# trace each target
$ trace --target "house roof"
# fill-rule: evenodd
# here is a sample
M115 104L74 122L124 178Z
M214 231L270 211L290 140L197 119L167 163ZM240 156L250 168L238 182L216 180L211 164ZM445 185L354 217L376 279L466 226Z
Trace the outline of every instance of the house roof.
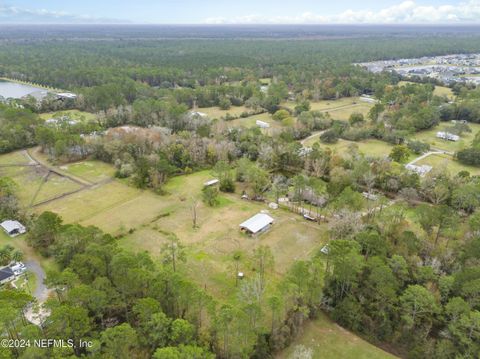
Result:
M1 223L0 222L0 227L2 227L7 233L11 233L11 232L16 230L21 233L25 232L25 228L20 222L13 220L7 220Z
M253 233L257 233L258 232L270 224L274 222L274 219L268 215L263 213L259 213L244 222L240 224L241 229L246 229L251 232Z
M15 275L13 271L10 267L3 267L5 268L0 268L0 281L4 281L4 280L9 278Z

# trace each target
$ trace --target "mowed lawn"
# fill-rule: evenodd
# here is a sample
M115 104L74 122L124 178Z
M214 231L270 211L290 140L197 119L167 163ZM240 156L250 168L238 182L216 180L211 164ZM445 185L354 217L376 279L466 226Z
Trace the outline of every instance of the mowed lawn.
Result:
M64 172L93 183L97 183L108 179L113 177L115 172L115 168L109 164L99 161L90 160L86 161L75 162L58 167Z
M445 168L451 175L455 175L461 171L468 171L472 175L480 175L480 168L472 166L468 166L461 163L450 156L445 154L433 154L421 160L416 163L418 165L429 165L436 169Z
M472 131L471 133L465 132L460 136L460 140L456 142L452 141L444 140L436 137L437 132L442 131L446 131L447 127L452 127L454 124L450 122L442 122L437 126L432 129L416 133L413 137L415 139L430 144L432 147L451 152L456 152L462 149L469 147L476 134L480 131L480 124L472 123L468 124Z
M361 101L359 97L348 97L346 98L342 98L335 100L325 100L313 102L310 102L310 106L312 111L320 111L329 114L333 119L340 120L348 120L351 114L356 113L362 113L365 117L373 106L373 104ZM283 104L286 107L293 110L297 103L289 101Z
M330 359L334 358L349 359L392 359L397 357L371 344L336 324L322 313L319 318L306 324L305 327L301 333L288 348L276 356L276 359L291 359L297 345L302 345L311 350L313 354L312 359Z
M15 182L18 187L17 195L22 205L27 207L33 204L59 196L65 193L71 192L81 188L81 186L67 178L58 175L53 173L48 174L47 170L39 166L20 166L31 163L23 151L20 151L0 156L0 171L0 176L5 176L10 178ZM3 168L1 165L8 165Z

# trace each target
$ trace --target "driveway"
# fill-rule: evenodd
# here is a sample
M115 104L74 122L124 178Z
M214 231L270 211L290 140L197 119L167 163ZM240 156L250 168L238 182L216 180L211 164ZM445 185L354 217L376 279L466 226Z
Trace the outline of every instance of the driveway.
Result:
M46 276L45 272L37 261L33 260L28 260L24 262L27 270L31 272L35 275L36 279L36 287L33 293L32 293L39 303L43 303L48 297L49 291L45 284L44 285L44 280Z

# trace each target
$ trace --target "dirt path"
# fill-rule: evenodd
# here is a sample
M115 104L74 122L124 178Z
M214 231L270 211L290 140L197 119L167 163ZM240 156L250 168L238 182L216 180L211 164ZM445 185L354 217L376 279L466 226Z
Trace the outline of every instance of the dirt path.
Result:
M317 136L321 136L327 130L323 130L321 131L317 131L313 133L311 135L300 141L301 145L305 147L305 143L309 140Z
M447 151L439 150L433 150L435 151L430 151L416 158L407 164L408 165L412 165L423 159L428 157L432 155L440 155L442 154L453 155L453 153Z
M79 177L70 174L60 170L55 166L50 164L42 159L38 155L39 149L41 148L37 147L32 150L30 149L25 150L26 156L32 161L43 167L47 170L52 172L62 177L67 178L76 183L83 186L90 186L95 184L91 182Z

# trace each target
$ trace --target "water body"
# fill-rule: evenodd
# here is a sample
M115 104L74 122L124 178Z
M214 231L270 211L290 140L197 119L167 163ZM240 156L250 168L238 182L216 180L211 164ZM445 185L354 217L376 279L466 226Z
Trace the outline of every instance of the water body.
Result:
M37 87L23 84L4 80L0 80L0 96L7 98L20 98L34 92L40 91L45 89Z

